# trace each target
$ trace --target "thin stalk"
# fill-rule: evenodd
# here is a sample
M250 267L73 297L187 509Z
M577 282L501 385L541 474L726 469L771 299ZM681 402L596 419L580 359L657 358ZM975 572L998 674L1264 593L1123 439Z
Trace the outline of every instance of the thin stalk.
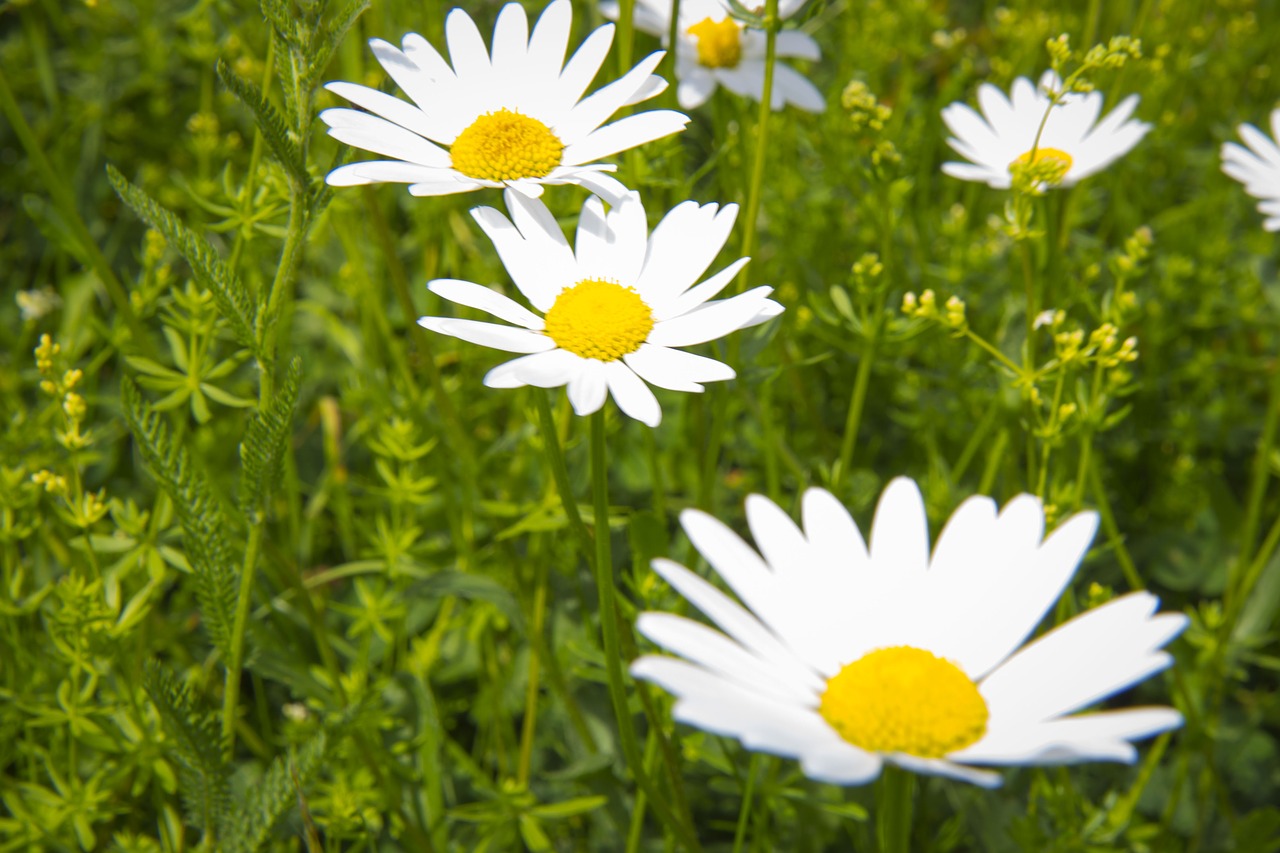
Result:
M525 708L517 766L517 784L522 790L527 786L529 778L538 704L540 672L539 668L543 645L534 642L529 659ZM540 638L544 629L549 571L548 560L537 560L533 608L533 617L530 629L532 635Z
M232 632L230 653L225 676L222 728L224 751L228 761L234 756L236 711L238 703L240 679L244 655L245 637L249 615L258 554L261 546L264 524L259 522L251 526L241 571L241 577Z
M588 562L592 562L593 548L592 538L580 514L578 505L574 497L553 414L548 403L546 393L540 389L534 389L532 393L538 412L545 454L565 513L583 550L583 556Z
M679 34L680 30L679 21L681 0L671 0L670 16L666 41L666 45L668 53L664 60L667 65L668 82L671 82L672 97L675 97L677 74L677 46L679 42Z
M1262 433L1256 448L1236 559L1231 567L1225 593L1225 603L1228 613L1236 597L1243 597L1247 592L1242 586L1243 575L1252 560L1260 521L1261 512L1270 475L1270 457L1280 420L1280 365L1276 365L1272 375L1272 383Z
M617 31L616 45L620 74L626 74L631 69L634 38L634 16L635 0L620 0Z
M613 578L611 547L608 523L608 502L607 461L605 435L605 412L603 408L591 416L591 468L595 529L595 570L603 646L609 694L618 726L619 740L626 763L654 809L685 846L691 849L699 849L696 837L674 814L653 784L644 767L642 754L634 728L623 678L623 666L619 637L621 630Z
M767 152L769 123L772 112L771 103L774 85L777 35L781 25L778 15L778 0L766 0L764 22L766 41L765 71L757 127L756 145L747 197L743 246L743 256L751 256L756 248L758 218Z
M1117 558L1127 582L1133 591L1145 589L1135 564L1124 543L1122 536L1116 523L1112 509L1103 484L1096 458L1090 460L1090 475L1094 496L1097 504L1103 527L1111 544L1115 550Z
M52 200L74 235L84 256L105 287L112 302L128 328L136 348L145 354L154 355L152 346L123 286L90 233L78 209L74 197L45 155L45 151L26 121L10 89L4 72L0 68L0 112L5 115L23 147L31 164Z
M863 411L877 345L883 314L882 306L877 305L875 314L864 342L863 350L848 407L842 439L838 466L833 476L833 488L838 488L841 481L847 474L853 458L860 421Z
M910 841L913 805L914 777L911 773L886 763L883 769L877 794L876 834L880 853L910 853Z
M736 853L742 853L754 798L754 790L756 779L759 774L761 757L759 753L752 752L749 762L746 785L744 790L737 823L732 851Z

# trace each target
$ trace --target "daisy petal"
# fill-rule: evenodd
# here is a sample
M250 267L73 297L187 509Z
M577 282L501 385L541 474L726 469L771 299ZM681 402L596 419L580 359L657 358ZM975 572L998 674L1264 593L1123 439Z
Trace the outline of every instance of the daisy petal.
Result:
M568 382L568 396L576 415L583 416L592 414L602 407L607 397L608 387L604 369L604 363L593 359L583 359L582 369Z
M428 283L428 290L455 303L481 310L508 322L536 331L542 331L544 327L543 319L507 297L489 288L467 281L452 279L438 279Z
M669 390L698 393L704 390L700 383L733 379L736 375L731 367L713 359L645 342L637 351L624 355L623 360L645 381L657 387Z
M622 361L607 362L605 375L609 391L624 414L653 428L657 427L661 420L661 409L655 396L646 384Z
M766 286L756 288L734 297L707 303L681 316L656 322L647 342L663 346L674 347L687 346L702 343L722 337L745 326L755 317L772 288Z
M441 317L423 317L418 320L419 325L432 331L452 336L471 343L511 352L530 353L541 352L555 347L554 342L547 336L527 330L485 322Z

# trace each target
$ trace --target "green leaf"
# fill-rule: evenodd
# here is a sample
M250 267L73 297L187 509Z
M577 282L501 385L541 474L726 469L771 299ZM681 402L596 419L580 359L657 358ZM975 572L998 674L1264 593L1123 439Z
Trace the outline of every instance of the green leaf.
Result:
M251 417L239 449L243 468L240 495L242 508L251 515L258 511L278 479L281 461L288 443L293 415L299 393L302 371L300 358L294 357L283 383L266 408Z
M327 67L335 50L360 15L370 7L370 0L348 0L347 4L330 20L321 27L311 45L307 76L309 82L319 79Z
M358 713L358 708L353 708L326 723L308 743L295 753L276 758L258 783L250 787L248 793L236 808L236 824L227 835L223 849L232 853L255 853L267 845L276 826L302 802L304 790L322 768L342 733Z
M224 85L254 114L256 124L273 156L285 169L294 185L309 189L312 179L306 169L305 159L299 147L290 137L288 126L257 85L237 75L221 58L216 65L217 72Z
M523 625L523 615L515 598L508 590L492 579L482 575L453 571L441 571L422 581L417 582L410 587L409 594L429 598L440 598L451 596L486 602L495 606L515 626Z
M213 715L198 708L187 687L155 661L147 663L144 679L144 687L158 711L180 769L179 786L188 814L188 820L211 838L218 838L221 827L227 825L230 812L229 769L222 757L223 740Z
M219 312L229 324L236 339L256 354L260 352L255 336L256 308L251 294L221 259L208 241L184 225L175 214L163 207L138 187L131 183L113 166L107 165L109 180L117 194L142 219L162 234L166 239L186 260L200 286L211 292Z
M237 570L227 536L230 527L204 476L193 466L185 448L175 443L164 420L144 401L140 392L130 379L122 380L123 410L145 463L173 502L183 533L183 542L192 570L203 619L215 644L227 656L230 652L234 608L237 595Z

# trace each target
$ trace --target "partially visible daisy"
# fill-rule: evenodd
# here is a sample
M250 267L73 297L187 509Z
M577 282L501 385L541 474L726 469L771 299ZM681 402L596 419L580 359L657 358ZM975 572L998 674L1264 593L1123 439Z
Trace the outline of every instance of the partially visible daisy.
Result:
M670 211L649 235L644 207L634 192L606 214L599 198L589 198L581 211L574 247L570 246L554 217L540 201L509 191L505 195L511 219L486 206L471 212L493 243L513 283L538 314L487 286L445 278L429 283L430 291L459 304L482 310L515 326L441 317L422 317L422 327L481 345L526 355L493 368L483 382L493 388L565 386L576 414L585 415L598 411L610 393L624 413L653 427L661 421L661 407L646 383L669 390L702 392L704 382L734 379L735 370L720 362L676 349L713 340L781 314L782 307L769 298L772 287L758 287L727 299L710 301L731 282L749 258L742 258L697 284L726 242L736 217L738 206L684 202Z
M1225 143L1222 148L1223 172L1243 184L1246 192L1253 197L1262 199L1257 208L1266 218L1263 226L1266 231L1280 231L1280 150L1275 141L1251 124L1241 124L1237 131L1248 147L1247 149L1233 142ZM1274 137L1280 138L1280 108L1271 113L1271 126Z
M692 109L705 103L719 85L737 94L759 101L763 93L766 50L765 33L745 26L731 17L727 6L719 0L680 0L676 56L677 96L681 108ZM821 112L825 107L824 98L817 88L794 68L777 61L775 67L771 106L776 111L790 104L811 112ZM636 0L634 17L636 28L661 38L666 48L670 27L672 0ZM797 30L784 30L777 35L776 52L778 58L794 58L817 61L820 57L819 47L811 37ZM619 13L617 0L606 0L600 4L604 16L616 20ZM785 18L803 5L802 0L789 0L780 4L779 16Z
M1046 91L1059 91L1063 83L1054 71L1045 71L1037 88L1024 76L1013 83L1011 100L993 84L985 83L977 90L982 116L964 103L953 103L942 111L942 118L953 134L947 144L971 162L946 162L941 168L946 174L959 179L985 182L995 189L1008 189L1012 183L1011 167L1016 163L1052 161L1062 169L1056 186L1069 186L1099 171L1132 149L1151 128L1151 124L1129 120L1139 101L1137 94L1128 96L1099 123L1103 97L1099 92L1069 94L1044 117L1052 102Z
M415 196L445 195L492 187L509 187L535 198L547 184L580 184L615 204L627 190L606 173L617 167L595 161L682 130L689 118L671 110L646 111L600 126L621 107L647 100L667 85L653 73L664 53L651 54L618 80L582 98L610 50L614 28L610 24L593 31L566 64L565 56L572 20L571 0L556 0L546 7L531 34L525 11L517 2L505 5L498 16L490 52L473 20L462 9L454 8L445 21L450 63L421 36L413 32L403 37L403 51L380 39L369 41L376 59L414 103L350 82L327 83L326 88L363 109L328 108L319 115L337 140L392 159L353 163L331 171L325 180L332 186L348 186L383 182L406 183Z
M1097 515L1080 512L1044 539L1044 512L1038 499L1023 494L998 511L989 497L971 497L953 513L931 554L924 505L915 482L901 477L888 485L879 501L867 546L847 511L826 491L811 488L803 497L803 531L776 505L760 495L747 498L747 517L758 552L710 515L688 509L681 518L685 531L703 556L747 608L671 560L654 560L654 569L724 632L673 614L645 612L636 623L641 634L680 657L646 656L634 661L631 672L676 694L674 716L685 723L739 740L748 748L798 759L809 777L836 784L860 784L877 777L884 763L988 786L999 785L1000 776L972 765L1045 765L1098 760L1132 762L1137 754L1130 741L1175 728L1182 717L1167 706L1075 713L1166 668L1172 659L1159 649L1182 631L1188 621L1182 614L1156 614L1158 599L1142 591L1110 601L1023 645L1069 582L1096 532Z

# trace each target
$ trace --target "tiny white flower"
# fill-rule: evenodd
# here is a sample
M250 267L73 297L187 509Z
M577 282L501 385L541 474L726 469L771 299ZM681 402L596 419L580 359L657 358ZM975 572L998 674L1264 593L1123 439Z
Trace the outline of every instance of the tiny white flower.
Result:
M1263 228L1268 231L1280 231L1280 150L1275 141L1251 124L1241 124L1237 130L1248 148L1230 141L1222 146L1223 172L1243 184L1246 192L1251 196L1262 200L1256 207L1265 217ZM1280 139L1280 108L1271 113L1270 121L1273 135Z
M812 488L802 498L803 531L778 506L762 496L748 497L746 511L756 550L708 514L688 509L681 517L684 529L703 557L738 596L745 608L689 570L669 560L654 560L654 569L724 632L673 614L642 613L636 626L644 636L680 657L648 655L633 662L631 672L676 694L675 719L738 740L751 749L798 759L809 778L837 784L860 784L877 777L884 763L994 787L1001 777L973 765L1045 765L1099 760L1132 762L1137 755L1131 741L1174 728L1182 722L1174 708L1152 707L1077 713L1169 666L1172 657L1159 649L1185 629L1186 616L1156 612L1158 599L1142 591L1107 602L1024 644L1069 582L1096 532L1097 514L1080 512L1045 537L1041 501L1023 494L999 510L989 497L971 497L953 513L931 554L924 504L915 482L901 477L890 483L879 500L868 545L848 513L829 492Z
M977 92L982 115L963 103L953 103L944 109L941 116L953 135L947 143L970 162L947 162L942 165L943 172L958 179L983 182L996 189L1008 189L1012 184L1012 164L1053 160L1061 165L1063 172L1057 186L1070 186L1103 169L1133 148L1151 128L1149 124L1129 119L1140 99L1132 94L1099 122L1104 97L1098 92L1068 94L1046 115L1052 101L1045 91L1059 91L1063 83L1054 71L1045 71L1038 88L1023 76L1013 83L1010 99L994 85L984 82Z
M735 93L759 101L763 95L766 51L766 33L745 26L731 17L727 5L717 0L681 0L678 14L676 56L677 96L681 108L692 109L705 103L719 85ZM778 111L790 104L811 112L821 112L825 107L824 97L811 82L790 66L777 62L775 66L771 108ZM668 49L672 0L637 0L634 13L635 28L659 37ZM777 35L776 54L778 59L791 58L815 61L821 58L819 47L810 36L797 30L783 30ZM802 6L801 0L788 0L780 4L779 17L784 19ZM604 16L616 20L619 13L617 0L607 0L600 5Z
M606 214L599 198L589 197L581 212L574 247L570 246L554 217L540 201L509 191L505 194L510 220L491 207L476 208L471 213L493 243L513 283L538 314L490 288L466 281L443 279L430 282L430 291L459 304L482 310L515 326L441 317L422 317L422 327L481 345L527 355L499 365L487 374L483 383L494 388L565 386L576 414L585 415L598 411L610 393L624 413L652 427L661 421L661 407L646 383L668 390L702 392L704 382L734 379L735 371L724 363L676 349L713 340L781 314L782 307L768 297L773 289L764 285L730 298L710 301L731 282L749 259L743 258L697 284L726 242L736 217L738 206L684 202L670 211L649 235L645 209L634 192Z
M348 186L383 182L406 183L414 196L446 195L489 187L509 187L536 198L547 184L579 184L615 204L627 190L607 174L617 167L595 161L682 130L689 118L671 110L644 111L602 126L619 108L646 100L665 89L665 81L652 75L664 53L652 53L618 80L583 98L607 55L613 39L614 25L603 26L591 33L566 64L565 57L572 20L570 0L557 0L546 7L531 34L525 11L517 2L505 5L497 18L490 51L471 17L455 7L445 21L450 63L418 33L405 35L401 50L378 38L369 42L377 60L414 103L350 82L331 82L325 87L363 109L328 108L320 116L337 140L392 159L353 163L334 170L325 178L331 186Z

